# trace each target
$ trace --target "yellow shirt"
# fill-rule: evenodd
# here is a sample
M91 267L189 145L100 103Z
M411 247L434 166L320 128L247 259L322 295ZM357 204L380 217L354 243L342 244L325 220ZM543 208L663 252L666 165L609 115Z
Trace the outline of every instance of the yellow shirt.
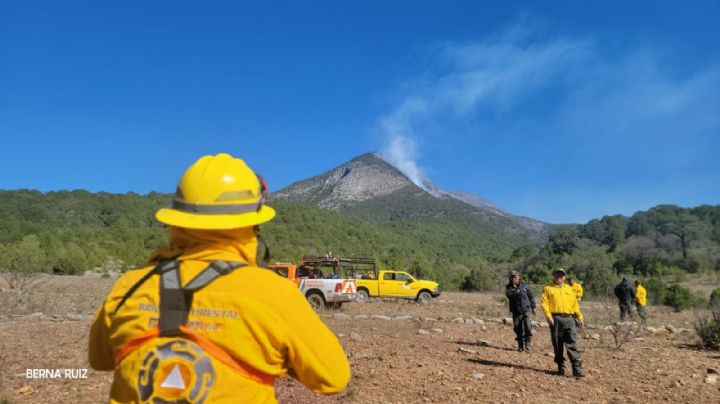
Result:
M582 298L583 294L583 289L580 283L576 281L575 281L572 286L573 290L574 290L576 295L576 298L579 302Z
M313 311L295 284L267 270L254 266L255 243L248 240L238 243L236 234L204 234L199 231L180 231L174 228L171 237L173 244L184 247L184 252L179 258L181 283L185 284L208 265L209 260L242 260L250 264L217 279L194 295L187 323L192 331L217 346L249 370L246 374L267 376L271 380L289 373L313 392L328 394L342 392L349 381L350 371L348 360L338 339ZM98 310L91 328L89 340L89 363L96 370L114 370L114 378L110 393L110 403L144 402L142 395L149 389L152 395L163 394L165 382L169 383L168 394L173 393L175 385L193 386L206 395L205 403L276 403L274 385L248 378L211 354L183 346L185 337L155 337L118 361L118 352L122 353L129 342L157 328L159 297L159 276L152 276L129 298L115 315L111 315L127 290L154 266L127 272L115 282L111 291ZM157 361L172 340L181 341L170 349L184 350L201 371L210 367L209 375L193 376L176 367L157 368Z
M568 314L572 314L576 315L577 319L582 321L584 318L580 310L577 300L575 292L572 287L564 283L560 285L551 284L544 287L541 297L541 306L546 317L546 318L550 318L553 313Z
M647 294L646 290L642 285L638 285L636 289L636 295L635 297L636 303L642 306L646 306L646 302Z

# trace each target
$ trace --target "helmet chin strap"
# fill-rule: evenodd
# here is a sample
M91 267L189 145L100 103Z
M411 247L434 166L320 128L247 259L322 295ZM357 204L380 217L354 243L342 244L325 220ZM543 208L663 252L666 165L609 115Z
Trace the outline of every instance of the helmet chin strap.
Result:
M259 267L266 267L269 262L270 258L270 250L268 245L265 240L260 234L259 226L254 226L254 230L258 243L256 257L256 265ZM261 247L264 247L264 253L261 260L257 258L261 256L260 251Z

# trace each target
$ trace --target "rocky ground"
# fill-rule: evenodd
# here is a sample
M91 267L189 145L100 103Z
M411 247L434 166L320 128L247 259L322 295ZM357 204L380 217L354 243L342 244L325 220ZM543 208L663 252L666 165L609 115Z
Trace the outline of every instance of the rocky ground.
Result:
M339 311L321 313L323 320L338 335L350 360L353 375L347 390L337 397L314 396L291 378L280 379L276 384L280 402L332 402L336 401L386 403L426 402L626 402L720 402L720 352L699 351L697 338L692 328L695 312L673 313L666 308L651 307L649 328L633 334L618 350L609 325L617 308L606 302L582 302L590 328L580 343L587 378L581 380L553 375L552 349L547 328L536 327L532 353L515 352L512 328L501 320L508 315L501 294L446 293L427 307L405 301L377 300L362 304L348 304ZM89 370L86 378L28 379L26 369L88 369L85 350L91 314L111 283L110 279L81 277L45 278L36 281L31 292L0 291L0 398L10 403L61 402L105 402L111 382L111 374Z

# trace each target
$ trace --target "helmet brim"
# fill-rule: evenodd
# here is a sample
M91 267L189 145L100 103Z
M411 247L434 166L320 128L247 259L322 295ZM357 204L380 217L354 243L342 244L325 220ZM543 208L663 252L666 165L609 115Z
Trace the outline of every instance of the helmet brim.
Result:
M192 229L211 230L221 230L255 226L270 221L276 214L275 210L268 206L263 205L258 212L238 214L201 214L184 212L169 208L164 208L157 211L155 216L158 221L168 225Z

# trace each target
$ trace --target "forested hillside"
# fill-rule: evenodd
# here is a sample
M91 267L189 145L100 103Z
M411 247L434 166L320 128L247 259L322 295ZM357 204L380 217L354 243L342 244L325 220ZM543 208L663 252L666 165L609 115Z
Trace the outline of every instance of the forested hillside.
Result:
M501 230L485 227L480 231L472 220L460 221L453 214L464 215L465 204L458 201L441 201L450 205L442 216L435 210L423 211L422 198L410 198L411 206L393 200L392 220L361 219L386 198L395 198L396 194L389 195L356 205L353 215L292 202L270 201L278 212L277 219L260 227L269 243L274 260L296 261L304 254L364 255L376 258L383 266L408 270L416 275L436 279L447 288L484 289L500 286L508 269L518 269L533 283L548 282L551 269L562 265L583 282L589 295L607 295L621 276L630 276L648 279L653 290L650 298L664 300L663 285L681 281L690 273L720 273L720 206L703 206L690 208L662 205L629 217L607 216L583 225L556 226L548 242L521 246L523 237L513 238ZM150 193L144 196L132 193L122 195L81 191L42 192L22 190L18 191L0 191L0 271L42 272L65 274L80 273L88 269L117 270L144 264L151 251L166 242L167 230L154 219L154 211L170 203L171 194Z
M81 191L42 192L22 190L18 191L0 191L0 270L73 274L96 268L117 270L144 264L151 250L166 242L166 228L154 219L154 211L170 203L171 195L155 193L144 196L133 194L119 195ZM486 259L498 260L508 256L520 242L511 243L504 237L494 237L480 232L472 225L449 221L442 217L417 219L398 218L390 223L374 224L341 213L290 202L272 201L271 205L278 210L276 220L261 226L261 232L268 240L274 260L297 261L303 254L325 254L362 255L374 257L385 266L410 270L419 275L432 277L441 281L448 287L458 287L472 268L482 268Z
M593 220L583 225L559 226L544 246L523 246L514 252L511 259L513 267L522 271L530 281L537 282L549 279L550 268L563 267L584 282L586 291L592 295L610 295L617 281L622 277L643 279L651 290L649 294L652 302L669 304L666 297L670 294L680 294L684 302L680 305L692 305L692 297L679 290L676 284L684 280L688 274L707 273L716 277L720 270L720 206L705 205L693 208L683 208L672 205L660 205L645 211L636 213L629 217L619 215Z

